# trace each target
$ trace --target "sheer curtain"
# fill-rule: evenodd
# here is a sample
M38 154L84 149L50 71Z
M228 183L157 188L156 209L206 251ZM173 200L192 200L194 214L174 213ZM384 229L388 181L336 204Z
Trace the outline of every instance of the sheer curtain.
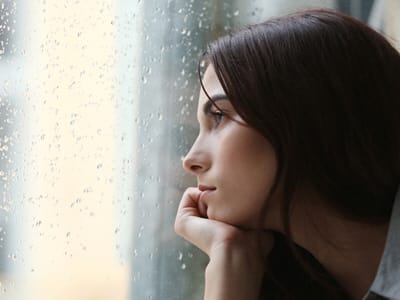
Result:
M209 41L234 28L307 7L331 7L351 13L385 32L394 41L400 37L399 1L270 0L232 1L210 0L147 0L23 1L0 0L0 298L8 300L42 299L202 299L203 271L207 258L199 251L174 234L173 224L178 203L184 188L196 184L195 179L184 173L181 167L182 159L197 134L196 110L199 87L196 70L199 57Z

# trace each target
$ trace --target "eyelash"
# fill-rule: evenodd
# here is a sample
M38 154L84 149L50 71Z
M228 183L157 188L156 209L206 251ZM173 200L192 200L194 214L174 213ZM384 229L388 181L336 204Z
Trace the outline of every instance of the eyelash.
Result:
M215 123L215 127L217 127L223 120L225 116L225 114L220 110L216 110L214 111L210 111L210 115L211 115Z

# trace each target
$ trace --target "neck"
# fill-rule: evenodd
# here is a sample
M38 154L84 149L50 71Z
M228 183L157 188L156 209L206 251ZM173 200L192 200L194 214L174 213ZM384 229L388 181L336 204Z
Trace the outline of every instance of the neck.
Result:
M368 224L351 221L326 213L309 213L300 218L293 218L294 221L292 225L294 242L309 251L324 267L348 293L354 299L361 299L366 293L374 280L384 248L388 228L388 224L378 225ZM324 216L312 219L310 216Z

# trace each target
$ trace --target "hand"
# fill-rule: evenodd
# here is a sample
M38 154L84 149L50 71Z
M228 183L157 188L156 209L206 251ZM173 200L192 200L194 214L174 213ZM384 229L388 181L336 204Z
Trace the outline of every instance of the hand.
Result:
M201 216L199 205L199 199L201 192L198 188L188 188L184 193L178 209L175 224L175 231L187 240L199 248L209 256L210 260L206 270L206 276L205 299L209 300L238 299L258 299L258 295L261 285L264 272L265 260L273 245L273 237L270 232L262 230L244 230L236 227L216 220L211 220Z

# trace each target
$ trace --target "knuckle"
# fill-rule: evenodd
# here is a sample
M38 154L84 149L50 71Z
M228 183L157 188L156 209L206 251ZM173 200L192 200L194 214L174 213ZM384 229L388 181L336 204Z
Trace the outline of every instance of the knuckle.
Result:
M182 236L184 235L185 227L183 220L181 218L177 217L174 224L174 230L177 234Z
M174 231L178 234L179 234L181 229L180 222L177 220L175 220L174 227Z

